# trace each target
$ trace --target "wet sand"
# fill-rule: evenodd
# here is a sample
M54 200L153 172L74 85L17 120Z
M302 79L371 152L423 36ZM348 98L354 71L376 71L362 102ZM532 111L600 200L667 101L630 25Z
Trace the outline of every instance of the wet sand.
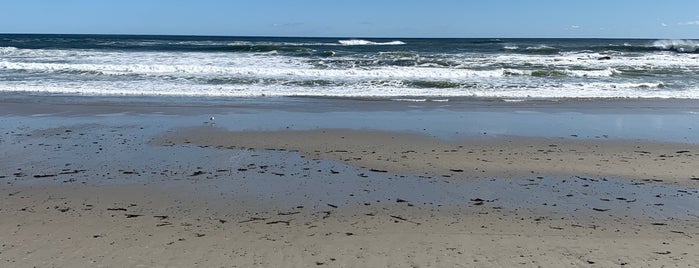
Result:
M495 135L467 135L459 138L402 129L372 129L371 124L338 130L332 120L349 115L325 114L329 121L298 127L315 115L294 111L237 110L220 106L213 122L203 108L188 110L186 114L134 113L118 107L104 110L67 105L77 112L66 115L53 113L51 106L35 110L50 114L25 114L19 109L1 116L0 147L0 229L0 267L110 267L114 266L145 267L326 267L404 267L601 266L651 267L699 265L696 240L699 235L698 145L681 140L663 141L605 138L591 126L586 131L591 137L562 136L558 137ZM259 115L261 123L274 112L292 120L267 126L263 131L247 128L242 115ZM645 107L621 112L654 118L668 116L666 111L648 112ZM693 132L681 133L685 126L665 125L679 137L694 137ZM421 116L435 112L435 108L423 108L404 111ZM392 114L386 111L362 111L380 117ZM427 129L416 116L414 128ZM452 117L448 112L440 111L435 115ZM501 108L492 108L500 117Z
M467 139L460 141L446 141L422 135L387 132L326 129L303 131L232 132L221 128L205 126L175 130L153 140L155 144L167 146L190 144L220 148L295 151L311 157L332 159L379 172L387 172L403 174L417 174L432 177L499 178L528 178L540 176L576 176L601 178L605 177L624 178L695 185L693 179L699 177L699 145L642 141L587 140L560 138L539 138L505 137L482 139Z

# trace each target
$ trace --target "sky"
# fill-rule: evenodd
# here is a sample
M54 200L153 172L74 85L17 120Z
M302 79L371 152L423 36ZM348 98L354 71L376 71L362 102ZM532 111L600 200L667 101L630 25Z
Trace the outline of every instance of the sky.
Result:
M699 0L354 0L350 1L328 0L74 0L5 0L0 11L0 33L113 34L219 35L230 36L375 37L435 37L476 38L482 37L523 38L658 38L699 39Z

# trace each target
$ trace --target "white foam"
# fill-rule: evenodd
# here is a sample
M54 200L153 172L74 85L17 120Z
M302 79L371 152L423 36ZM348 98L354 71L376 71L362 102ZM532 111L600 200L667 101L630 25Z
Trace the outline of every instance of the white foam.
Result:
M428 100L426 99L418 99L402 98L397 98L395 99L390 99L393 101L411 102L425 102Z
M699 51L699 41L693 40L658 40L653 42L654 47L666 50L674 50L680 52L695 52Z
M169 82L135 81L124 84L105 83L97 81L77 84L31 82L5 83L0 87L0 92L23 92L57 94L84 95L181 96L222 96L227 97L282 96L366 97L390 97L403 96L394 100L409 101L421 101L434 97L445 101L444 97L484 97L514 99L523 98L684 98L699 99L699 87L680 91L660 90L662 83L608 83L604 82L584 83L563 83L525 84L518 86L491 81L492 83L470 88L448 88L442 89L405 87L398 83L373 84L369 83L352 83L343 85L323 87L321 91L316 87L292 86L280 84L210 85Z
M528 50L541 50L556 49L556 48L546 45L537 45L539 46L533 46L525 48Z
M417 66L422 67L442 67L442 65L435 63L422 63L424 64L420 64Z
M358 39L351 39L349 40L339 40L338 42L343 45L349 46L368 45L404 45L407 43L400 41L379 42L374 42L366 40Z
M0 55L4 55L13 53L17 51L19 49L15 47L0 47Z
M396 60L396 55L378 53L362 58L339 55L333 59L285 56L281 53L244 53L164 52L109 52L93 50L49 50L2 47L0 51L0 72L20 72L31 78L20 81L0 80L0 91L98 95L171 95L194 96L331 96L354 97L370 96L424 99L465 96L519 98L528 96L542 98L573 97L595 98L602 97L616 97L699 98L695 75L699 70L699 55L670 52L656 52L630 56L614 55L608 60L598 60L603 54L587 52L565 53L545 56L512 54L483 54L467 53L414 55L415 62L449 62L445 65L429 63L418 66L390 66L374 64L380 60ZM665 84L653 77L615 77L628 70L669 70L686 76ZM532 77L533 70L557 71L568 76L563 78ZM448 88L438 88L443 83ZM429 86L434 82L435 88Z
M684 54L669 52L648 53L639 56L629 57L618 55L611 55L609 60L597 60L606 55L595 53L564 52L557 55L542 56L536 55L508 54L502 54L498 55L478 61L475 59L466 59L472 62L468 65L479 64L475 66L494 66L498 65L519 66L533 66L554 67L564 69L605 69L609 67L620 69L632 68L645 69L670 68L695 68L699 67L699 57L695 57Z
M149 66L163 65L180 67L152 67L163 72L173 71L187 73L187 68L200 69L239 66L254 66L263 68L292 67L312 68L308 58L288 57L273 53L201 53L161 52L110 52L71 50L34 50L5 47L0 49L3 56L0 60L19 57L29 57L32 63L41 63L60 62L67 65L75 64L90 65L105 65L108 70L120 65ZM612 55L610 60L597 60L604 55L597 53L579 53L566 52L556 55L543 56L535 55L507 54L491 55L486 56L477 54L453 54L431 55L429 60L451 62L461 64L455 68L466 69L485 69L502 66L521 66L527 69L538 66L546 69L573 70L577 69L604 70L611 68L618 70L625 69L641 69L675 68L692 72L696 72L695 68L699 68L699 56L668 52L646 53L640 56L629 57ZM449 67L431 62L423 63L422 67L449 69ZM350 62L357 59L350 58L336 57L337 60L346 60ZM86 67L91 71L98 67ZM374 57L381 57L386 55L380 54ZM418 59L425 57L417 55ZM334 68L332 64L327 67ZM67 58L69 62L65 63Z
M48 72L71 72L94 73L106 75L164 75L177 76L196 75L255 78L278 78L299 79L314 78L340 80L400 79L458 80L467 77L503 77L502 70L477 70L417 67L394 67L390 66L374 68L324 69L318 69L302 64L281 64L277 66L273 66L269 63L258 65L247 63L229 66L216 66L196 64L86 64L51 63L16 62L0 61L0 69Z
M515 45L511 45L507 46L502 47L507 50L515 50L519 49L519 47Z
M612 68L608 68L604 70L566 70L565 72L567 75L579 77L609 77L614 75L621 74L622 72L616 69Z

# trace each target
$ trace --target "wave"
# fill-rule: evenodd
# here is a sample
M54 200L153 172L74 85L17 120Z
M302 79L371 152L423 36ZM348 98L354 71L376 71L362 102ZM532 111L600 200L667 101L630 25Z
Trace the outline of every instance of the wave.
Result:
M167 51L171 50L173 51L196 52L254 52L258 53L269 52L303 53L303 55L309 55L315 51L313 49L301 46L276 44L228 44L224 45L195 46L185 46L160 49Z
M602 46L594 46L589 48L593 51L602 52L606 52L610 51L615 52L627 52L644 53L664 51L683 53L699 53L699 41L693 40L657 40L649 44L633 44L625 43L621 45L613 44Z
M579 77L608 77L621 74L623 72L613 68L608 68L605 70L567 70L564 72L570 76Z
M611 44L603 46L594 46L590 48L591 51L600 52L622 52L643 53L656 52L664 50L664 49L650 45L632 45L627 43L623 43L625 44L619 45Z
M506 76L521 76L544 77L564 77L568 74L563 70L527 70L507 69L503 69L503 74Z
M195 65L191 64L85 64L51 63L17 62L0 61L0 69L20 71L29 71L45 73L96 73L108 75L130 75L134 74L149 75L171 75L178 76L201 75L220 75L240 77L292 77L311 77L339 79L373 79L387 77L406 79L425 77L456 79L467 77L493 77L502 76L502 70L478 70L420 67L413 66L405 67L388 66L377 68L357 68L323 69L313 68L308 66L291 64L285 66L281 65L277 66L257 65L252 62L235 66L212 66L204 64Z
M426 102L429 100L424 98L420 99L408 98L394 98L396 99L391 99L392 101L405 102Z
M337 41L342 45L349 46L371 45L404 45L407 43L400 41L379 42L367 41L369 40L355 39L351 39L349 40L341 40Z
M67 74L101 76L128 76L161 77L165 76L190 80L198 77L211 78L225 77L230 79L249 78L259 79L278 78L289 80L306 80L310 78L330 80L355 80L398 79L407 81L418 80L414 85L420 87L446 88L456 87L464 81L474 78L500 78L518 76L545 77L569 77L576 78L609 77L623 75L630 77L652 76L656 73L630 70L627 76L626 71L611 67L603 68L573 68L562 66L555 68L464 68L446 66L442 63L429 62L416 65L413 60L406 63L394 62L384 65L372 61L373 66L350 66L338 68L339 64L351 64L342 62L323 65L308 65L300 61L288 61L276 55L268 55L277 61L258 62L260 56L252 56L248 58L239 58L237 64L231 65L229 61L204 61L195 58L196 63L186 59L173 62L153 62L149 64L132 64L126 60L122 62L93 64L88 63L34 62L26 62L0 61L0 70L37 73L45 75L58 74Z
M531 46L522 49L518 46L514 45L508 45L501 48L504 50L519 53L525 54L540 55L555 55L560 53L560 49L553 47L545 45Z
M420 80L422 81L410 81L402 82L402 84L410 87L419 88L435 88L439 89L458 88L466 87L469 85L464 83L459 82L434 80L432 81Z
M0 55L5 55L14 53L18 51L18 48L14 47L0 47Z
M525 54L542 55L550 55L557 54L561 52L573 52L586 53L599 52L597 53L614 52L647 53L666 51L681 53L699 53L699 40L671 40L657 40L650 43L643 44L626 42L622 44L598 44L587 46L583 46L565 47L559 48L547 45L543 45L529 46L523 49L519 46L515 44L509 44L502 46L502 50L507 51Z
M604 70L577 70L563 69L559 70L553 69L529 70L507 69L502 70L504 76L521 76L544 77L609 77L622 74L623 72L614 68L608 68Z
M557 48L545 45L541 45L537 46L527 47L524 51L529 54L546 55L550 55L557 54L561 51Z
M394 98L390 100L392 101L403 102L449 102L449 99L437 99L417 98Z
M451 97L519 98L676 98L699 99L699 88L689 88L685 90L666 90L664 83L615 83L601 82L583 84L575 83L548 83L521 85L517 84L481 83L473 86L457 88L427 88L411 87L397 83L375 84L344 84L326 87L321 90L315 87L306 87L279 85L272 86L263 84L237 85L187 85L179 83L156 83L134 84L126 87L112 84L91 84L76 86L56 84L52 85L14 84L0 86L0 92L104 96L213 96L217 97L302 96L347 97L382 97L399 101L447 101Z
M684 53L690 53L699 52L699 41L695 40L658 40L653 42L653 46L660 49L665 50L669 50Z
M421 56L418 53L409 51L383 51L378 53L379 55L383 55L393 57L398 57L413 58Z

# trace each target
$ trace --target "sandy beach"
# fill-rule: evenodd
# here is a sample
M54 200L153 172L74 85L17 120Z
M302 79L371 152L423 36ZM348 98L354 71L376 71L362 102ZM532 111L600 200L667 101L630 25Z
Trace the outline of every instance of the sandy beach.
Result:
M661 100L617 100L568 103L528 102L509 104L485 102L419 103L409 106L374 101L302 99L279 104L233 103L207 106L188 103L153 105L147 103L77 102L50 98L29 101L21 99L5 99L0 108L0 229L0 267L511 267L650 267L699 265L699 168L696 102Z

